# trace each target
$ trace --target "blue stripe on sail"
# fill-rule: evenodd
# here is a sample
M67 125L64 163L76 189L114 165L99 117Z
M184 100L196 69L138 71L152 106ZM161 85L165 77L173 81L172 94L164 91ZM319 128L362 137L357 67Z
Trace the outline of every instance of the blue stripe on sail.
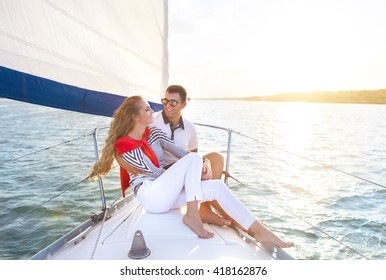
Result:
M98 115L111 117L116 109L123 102L126 97L118 95L102 92L85 89L65 84L14 70L0 66L0 97L3 97L20 101L57 108L79 112ZM162 110L162 105L157 103L148 102L154 111Z

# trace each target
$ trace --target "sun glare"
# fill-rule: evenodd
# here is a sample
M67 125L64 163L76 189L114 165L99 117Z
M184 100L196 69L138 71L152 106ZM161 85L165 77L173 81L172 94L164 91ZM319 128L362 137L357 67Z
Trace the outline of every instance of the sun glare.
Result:
M284 106L279 110L277 111L278 117L277 115L278 120L284 124L279 127L278 135L281 135L282 140L284 149L291 152L299 154L303 154L309 145L312 140L312 120L314 116L311 106L307 106L303 103L294 103L289 106Z
M247 1L243 4L230 1L225 4L215 4L207 6L201 11L199 2L189 2L197 6L190 22L191 26L185 33L178 29L178 33L171 32L170 40L171 52L171 80L183 83L196 95L215 97L266 95L282 93L372 89L384 88L385 56L383 50L386 44L382 31L386 24L382 11L382 3L375 4L364 1L299 1ZM187 22L186 18L181 19L181 13L177 13L176 27Z

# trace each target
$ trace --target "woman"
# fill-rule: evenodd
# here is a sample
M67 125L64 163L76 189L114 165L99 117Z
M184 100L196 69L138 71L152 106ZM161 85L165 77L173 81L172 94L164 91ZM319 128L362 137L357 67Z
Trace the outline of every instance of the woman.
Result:
M289 242L285 242L261 224L252 214L230 191L222 181L218 180L201 181L202 159L198 153L190 153L176 145L159 129L147 127L152 123L152 116L153 112L148 103L141 96L133 96L126 99L116 111L106 141L100 160L95 164L90 175L91 178L107 174L111 168L115 152L122 156L123 160L142 171L140 173L130 174L130 183L139 201L147 211L157 213L166 212L173 208L178 208L186 204L187 210L182 222L189 226L200 238L212 238L213 234L205 229L199 215L198 208L199 201L207 201L216 200L228 215L234 220L246 231L257 240L262 243L270 243L283 248L294 246ZM165 150L180 158L176 163L166 170L163 167L163 154Z

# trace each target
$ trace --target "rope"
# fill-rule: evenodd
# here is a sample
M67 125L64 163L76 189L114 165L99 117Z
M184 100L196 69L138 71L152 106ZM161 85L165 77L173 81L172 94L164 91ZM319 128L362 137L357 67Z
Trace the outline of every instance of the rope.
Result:
M365 256L361 253L345 244L339 240L335 238L326 232L320 229L304 219L300 217L291 211L285 208L278 204L274 201L264 196L256 190L254 189L230 175L229 176L229 177L250 190L255 193L269 201L276 206L291 214L293 216L297 218L310 226L316 230L324 234L333 240L337 242L346 248L352 251L366 259L369 260L369 258Z
M90 258L90 260L93 260L97 249L98 247L99 242L104 225L107 215L108 209L105 209L104 211L104 215L101 226L100 227L100 231L99 229L98 235L95 242Z
M99 244L99 242L102 232L107 215L108 209L112 209L110 208L120 199L120 195L111 203L110 207L105 210L104 215L101 226L100 227L97 238L96 239L92 252L90 258L90 260L93 260L97 249Z
M297 154L276 146L257 139L243 134L239 132L235 131L232 130L232 132L239 135L247 138L254 141L258 142L276 149L292 155L302 159L305 160L318 164L327 168L344 174L355 178L366 182L377 186L386 189L386 186L373 181L367 179L336 168L330 165L325 164L308 158Z

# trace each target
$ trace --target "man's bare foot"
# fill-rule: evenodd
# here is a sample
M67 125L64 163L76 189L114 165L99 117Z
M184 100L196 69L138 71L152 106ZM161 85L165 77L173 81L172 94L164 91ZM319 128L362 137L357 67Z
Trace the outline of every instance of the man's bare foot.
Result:
M201 220L200 220L198 216L197 218L186 214L183 218L183 220L184 224L191 228L200 238L209 239L207 238L211 238L215 235L205 229Z
M265 244L272 244L278 247L283 248L289 248L294 246L294 243L292 242L281 241L277 243L266 242L260 241L260 243Z
M294 243L292 242L285 242L285 245L281 246L281 248L289 248L294 246Z
M205 203L201 203L199 211L200 217L203 223L213 224L214 225L221 226L225 226L225 225L229 226L231 225L231 221L224 218L213 212L210 206L211 205L209 205Z
M277 246L278 247L282 248L286 248L293 247L295 243L291 242L284 241L277 236L275 234L268 230L266 231L262 231L251 235L259 242L262 243L270 243Z
M284 248L288 248L294 246L294 243L290 242L283 241L283 240L271 231L258 221L256 220L251 226L247 232L259 242L262 243L270 243L277 246L278 247Z

